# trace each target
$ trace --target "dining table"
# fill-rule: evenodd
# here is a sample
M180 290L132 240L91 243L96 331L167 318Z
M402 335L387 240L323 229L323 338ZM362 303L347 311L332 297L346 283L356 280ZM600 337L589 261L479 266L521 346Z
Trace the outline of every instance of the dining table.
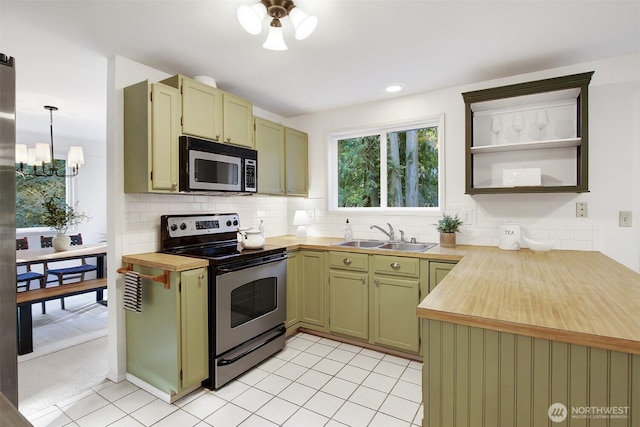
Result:
M27 266L32 267L38 265L42 265L42 270L45 275L45 279L40 287L46 287L46 268L45 263L78 260L87 258L96 260L96 279L100 279L106 277L106 267L107 245L104 243L73 246L71 249L64 251L57 251L53 248L42 248L16 251L16 267L23 266ZM19 354L24 354L32 351L32 316L30 304L18 304L17 308L19 339ZM104 294L103 289L96 289L96 302L105 305Z

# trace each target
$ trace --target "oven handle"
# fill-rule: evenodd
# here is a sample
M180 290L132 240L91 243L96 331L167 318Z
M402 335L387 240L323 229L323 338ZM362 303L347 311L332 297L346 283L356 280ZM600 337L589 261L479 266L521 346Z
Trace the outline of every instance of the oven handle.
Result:
M288 256L285 252L284 254L272 255L265 259L262 259L258 261L254 260L243 262L234 263L234 264L228 267L221 267L217 268L217 274L225 274L244 269L258 266L280 261L286 260Z
M283 326L278 329L278 333L267 340L260 343L256 345L239 355L231 359L222 359L216 363L219 366L224 366L229 365L234 363L253 352L266 345L285 334L287 329Z

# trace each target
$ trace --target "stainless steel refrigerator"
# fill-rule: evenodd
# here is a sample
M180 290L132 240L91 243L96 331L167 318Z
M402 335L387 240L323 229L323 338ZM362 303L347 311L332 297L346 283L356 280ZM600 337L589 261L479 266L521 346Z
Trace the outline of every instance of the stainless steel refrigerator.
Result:
M15 62L13 58L0 53L0 391L14 406L18 406L17 345L16 272L16 260L15 243L16 233L15 204L16 198L15 169Z

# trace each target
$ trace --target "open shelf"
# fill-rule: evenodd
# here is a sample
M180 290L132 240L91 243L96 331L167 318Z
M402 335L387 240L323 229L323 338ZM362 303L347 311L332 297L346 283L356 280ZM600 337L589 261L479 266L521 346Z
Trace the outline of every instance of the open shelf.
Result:
M528 150L549 149L559 148L576 147L581 145L581 138L571 138L567 139L563 139L540 141L536 141L520 143L512 143L508 144L492 145L473 147L470 148L472 154L483 154L503 152L522 151Z

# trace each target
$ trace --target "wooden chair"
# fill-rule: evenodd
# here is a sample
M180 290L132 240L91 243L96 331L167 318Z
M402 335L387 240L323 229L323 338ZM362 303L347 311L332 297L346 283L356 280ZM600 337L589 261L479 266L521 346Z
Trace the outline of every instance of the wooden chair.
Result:
M96 265L86 263L86 258L81 258L81 264L76 266L59 268L50 268L49 266L55 262L53 261L45 262L45 274L56 276L57 280L48 281L47 283L57 282L59 286L62 286L66 280L80 281L84 281L86 273L98 270ZM82 245L83 243L81 232L80 234L70 236L71 240L70 246ZM52 247L52 237L48 237L41 236L41 247ZM61 302L61 308L65 310L64 298L60 298Z
M46 286L45 283L45 276L38 272L32 271L30 265L25 266L26 271L22 273L18 272L23 268L21 267L17 267L17 277L16 275L17 290L18 292L22 291L26 291L30 289L30 285L32 280L38 280L41 288ZM16 239L16 250L29 250L28 242L28 238L26 236L21 239ZM45 311L44 302L42 304L43 308L43 314Z

